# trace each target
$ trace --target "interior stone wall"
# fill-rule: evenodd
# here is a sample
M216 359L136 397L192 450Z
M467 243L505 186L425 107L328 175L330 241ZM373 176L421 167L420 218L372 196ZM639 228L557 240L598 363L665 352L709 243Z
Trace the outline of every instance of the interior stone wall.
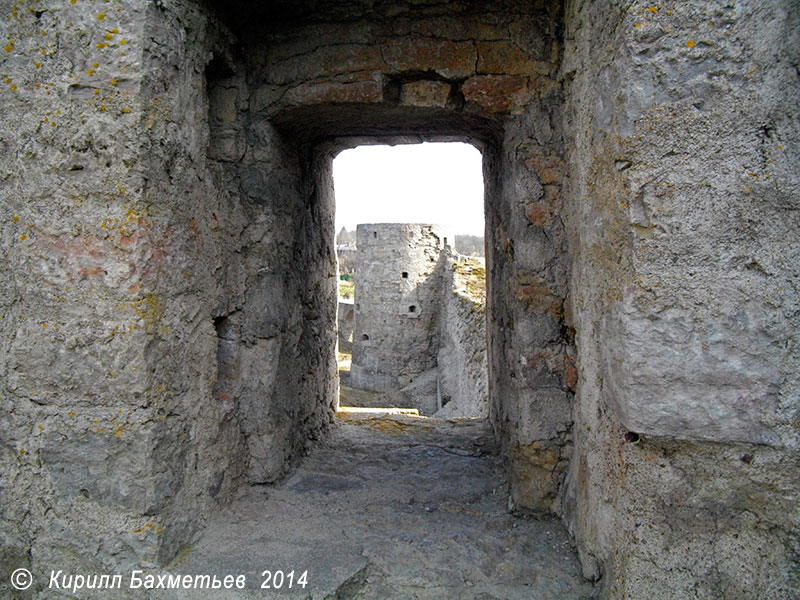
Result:
M82 4L54 1L15 11L4 24L3 87L8 114L2 129L3 215L2 373L4 476L18 483L2 487L2 568L30 565L32 572L46 574L51 564L75 571L105 572L166 562L186 543L210 511L227 502L240 484L275 481L323 428L335 403L335 267L330 173L284 143L274 129L249 122L246 112L249 95L232 33L197 2Z
M478 144L486 159L489 239L495 240L491 281L496 330L527 322L539 295L550 298L549 260L534 258L546 239L526 226L526 211L543 227L560 227L552 218L559 174L555 128L558 10L544 3L521 7L512 2L414 5L349 6L277 7L260 3L111 3L107 6L46 0L35 11L10 11L3 23L3 88L7 117L2 124L3 185L2 434L6 474L18 484L3 490L3 553L16 563L62 564L77 571L90 566L160 563L170 559L209 513L242 485L278 479L324 426L335 401L335 264L330 157L334 151L366 141L463 140ZM561 383L565 346L555 341L544 355L522 345L541 338L494 336L493 359L496 421L512 465L524 463L515 448L554 436L568 425L567 394ZM562 424L517 435L526 420L523 387L514 366L523 364L557 381L556 406L540 422ZM542 317L555 334L559 312ZM556 477L541 487L548 498L555 494ZM517 496L520 505L537 504L537 496ZM266 20L252 19L264 10L275 12Z
M559 511L558 492L563 481L571 447L572 400L576 381L575 352L565 312L569 258L561 213L563 172L562 95L558 79L562 9L558 3L498 1L494 2L435 3L351 3L345 7L335 1L278 7L245 3L218 4L223 20L237 31L247 62L250 122L270 124L295 143L321 155L364 143L459 140L473 142L484 154L489 294L490 416L504 449L515 506L534 511Z
M197 491L229 495L232 483L216 485L211 469L196 470L197 461L214 460L215 468L224 471L232 462L221 448L231 441L220 431L220 445L191 452L192 437L205 438L205 428L219 416L212 408L203 415L186 399L207 396L215 365L213 345L198 344L192 364L182 364L187 338L213 337L210 315L186 309L192 288L207 283L192 265L200 237L184 217L206 201L211 190L189 174L205 148L206 114L201 77L192 77L205 42L205 30L180 40L173 33L177 26L146 4L76 5L65 2L42 2L34 9L3 5L3 98L5 117L2 126L2 263L2 430L4 480L15 485L2 485L2 567L29 565L37 573L56 563L75 570L161 561L175 551L192 528L190 510L202 511L211 493L198 502ZM194 29L205 22L193 6L183 6L179 18ZM200 125L191 131L179 126L174 108ZM155 55L151 36L163 37L166 42ZM154 162L168 155L166 175ZM189 67L171 73L170 61ZM172 359L181 366L166 377ZM166 202L159 191L172 183ZM176 86L168 97L162 83Z
M0 490L0 556L4 567L108 572L167 561L241 484L275 481L322 430L336 401L335 344L336 277L330 156L337 150L369 141L469 140L483 151L486 194L490 418L502 443L514 507L561 514L575 536L587 577L604 577L607 598L784 598L798 595L798 272L798 14L795 2L540 2L191 2L75 2L42 0L33 8L3 4L0 67L4 118L0 123L0 373L3 486Z
M784 598L798 596L798 358L798 125L798 12L796 3L602 3L567 2L564 64L568 166L566 220L573 257L569 305L577 335L579 380L575 416L575 447L564 505L565 518L577 540L586 576L603 578L606 598Z

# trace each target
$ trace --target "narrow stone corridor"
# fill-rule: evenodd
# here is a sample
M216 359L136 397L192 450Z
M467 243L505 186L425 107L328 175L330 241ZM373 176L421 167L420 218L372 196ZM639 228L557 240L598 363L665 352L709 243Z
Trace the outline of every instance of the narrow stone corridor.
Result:
M252 488L221 515L167 569L175 574L246 573L248 589L228 592L225 598L441 599L566 600L592 598L593 587L581 578L579 565L563 526L555 519L537 520L512 516L508 511L506 488L491 431L484 420L448 421L377 412L342 412L329 436L318 444L291 476L275 487ZM307 570L307 586L288 589L288 578L280 590L260 589L267 569L288 575L293 569L295 582ZM194 598L197 593L185 590L175 598Z

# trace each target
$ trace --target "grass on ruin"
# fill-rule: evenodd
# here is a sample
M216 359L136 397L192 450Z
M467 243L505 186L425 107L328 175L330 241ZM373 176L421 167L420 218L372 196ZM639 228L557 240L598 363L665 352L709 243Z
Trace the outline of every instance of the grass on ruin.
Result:
M353 299L354 297L354 281L339 280L339 297Z
M464 262L455 264L455 271L459 278L464 290L465 296L475 304L485 304L486 300L486 273L484 263L475 259L468 259Z

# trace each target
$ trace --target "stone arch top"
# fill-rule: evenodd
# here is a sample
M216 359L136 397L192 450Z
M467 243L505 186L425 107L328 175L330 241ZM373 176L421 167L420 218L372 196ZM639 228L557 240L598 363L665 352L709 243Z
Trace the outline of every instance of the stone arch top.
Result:
M335 2L261 3L238 0L210 3L237 36L240 72L246 79L249 97L247 110L253 119L264 118L305 139L324 136L364 136L420 134L464 137L466 133L482 139L494 137L507 117L524 114L532 103L555 90L560 47L559 34L560 8L552 3L511 1L406 3L355 2L344 4Z

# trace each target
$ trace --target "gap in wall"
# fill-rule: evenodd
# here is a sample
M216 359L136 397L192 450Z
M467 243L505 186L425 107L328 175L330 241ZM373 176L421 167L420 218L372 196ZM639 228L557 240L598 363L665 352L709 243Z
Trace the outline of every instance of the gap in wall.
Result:
M414 409L424 416L485 418L488 414L488 386L486 350L486 295L484 189L481 151L468 143L447 143L358 146L341 152L333 161L339 281L338 339L339 345L340 406Z

